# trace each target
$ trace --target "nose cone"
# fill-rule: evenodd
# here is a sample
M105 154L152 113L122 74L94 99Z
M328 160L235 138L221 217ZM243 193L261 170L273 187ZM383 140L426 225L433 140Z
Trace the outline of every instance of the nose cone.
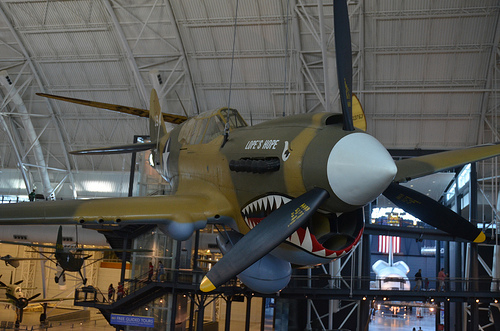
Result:
M328 160L327 168L329 184L336 195L343 201L348 204L362 206L372 201L386 189L396 174L397 168L388 151L373 137L364 133L353 133L342 138L331 150Z

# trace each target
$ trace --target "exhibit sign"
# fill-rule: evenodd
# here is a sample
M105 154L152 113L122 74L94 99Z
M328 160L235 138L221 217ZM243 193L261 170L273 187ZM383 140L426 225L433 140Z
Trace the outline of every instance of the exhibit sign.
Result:
M142 327L154 327L154 318L152 317L136 316L117 314L111 314L110 324L115 325L137 326Z

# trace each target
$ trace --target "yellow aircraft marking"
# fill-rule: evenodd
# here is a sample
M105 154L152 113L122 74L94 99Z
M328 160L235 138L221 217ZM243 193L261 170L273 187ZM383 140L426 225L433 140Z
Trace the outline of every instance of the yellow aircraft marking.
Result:
M210 280L205 276L204 277L200 285L200 290L204 292L209 292L215 289L216 288Z
M299 219L303 216L304 216L305 212L309 211L310 209L310 207L305 203L304 203L301 205L293 211L291 213L290 218L291 216L291 221L288 225L289 228L292 224L293 224Z
M485 236L484 232L481 231L479 235L478 235L474 241L476 243L481 243L485 241L486 240L486 236Z

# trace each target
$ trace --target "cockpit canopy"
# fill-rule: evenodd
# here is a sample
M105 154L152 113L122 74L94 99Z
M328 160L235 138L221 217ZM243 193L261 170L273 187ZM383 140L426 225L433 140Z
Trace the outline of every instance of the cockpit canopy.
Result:
M247 124L240 115L237 110L225 107L216 110L208 111L188 120L183 124L178 137L178 141L183 144L204 144L209 142L223 134L226 123L229 123L229 129L230 131L236 128L245 127L248 125Z

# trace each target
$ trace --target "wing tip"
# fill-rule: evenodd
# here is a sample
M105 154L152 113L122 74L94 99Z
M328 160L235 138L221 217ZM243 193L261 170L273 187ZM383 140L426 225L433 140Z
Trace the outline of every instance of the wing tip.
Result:
M480 233L474 240L475 243L481 243L485 241L486 239L486 237L483 231L480 232Z
M204 292L209 292L215 289L216 288L210 280L209 280L205 275L200 285L200 290Z

